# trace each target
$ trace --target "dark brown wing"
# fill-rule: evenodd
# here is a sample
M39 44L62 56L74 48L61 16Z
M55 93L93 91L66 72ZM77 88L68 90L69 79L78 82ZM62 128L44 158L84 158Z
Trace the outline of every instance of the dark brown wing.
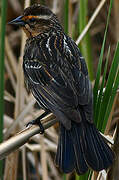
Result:
M58 117L60 117L60 121L65 125L70 128L70 123L68 119L78 122L82 121L79 110L77 110L79 105L87 105L92 97L92 94L90 82L88 78L88 74L85 62L79 52L78 48L72 40L66 36L62 34L63 35L52 36L47 38L43 41L39 41L36 43L38 49L39 53L35 54L31 49L32 55L32 60L25 60L25 57L23 66L26 79L31 90L36 99L42 107L49 109ZM42 53L42 58L41 56Z
M48 63L48 66L53 67L54 64L58 66L60 69L62 74L63 72L66 77L66 78L70 85L70 87L73 91L74 94L79 97L78 100L78 104L83 105L88 104L90 100L91 97L92 99L92 92L91 85L89 80L87 67L85 61L80 52L79 49L73 40L69 37L62 33L62 34L57 32L57 34L51 36L38 44L39 48L41 48L39 54L45 55L45 62L47 65L47 61L50 62L50 66Z
M72 118L76 121L80 122L79 116L81 115L75 110L76 104L76 100L73 92L64 74L60 70L55 74L55 78L53 75L54 72L50 71L46 65L42 66L39 62L31 61L24 61L24 70L26 79L31 90L33 94L37 101L40 105L41 106L46 109L50 109L57 117L61 117L59 118L65 126L66 123L66 127L70 129L70 121L68 120L68 116L71 120ZM57 77L56 75L57 73Z

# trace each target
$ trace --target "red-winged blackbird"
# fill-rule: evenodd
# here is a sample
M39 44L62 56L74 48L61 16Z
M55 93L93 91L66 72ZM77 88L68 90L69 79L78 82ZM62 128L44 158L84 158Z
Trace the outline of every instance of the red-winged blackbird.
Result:
M64 33L63 29L54 13L46 7L38 4L35 4L25 9L23 15L18 17L9 23L20 25L23 29L28 37L26 42L23 60L23 69L25 77L28 87L31 91L33 95L36 99L39 105L44 109L53 113L59 121L60 125L60 132L58 145L56 157L56 163L64 173L69 173L75 169L78 174L84 174L88 169L88 167L96 171L99 171L103 169L107 169L112 163L114 158L114 154L107 144L105 143L103 138L98 131L93 123L93 99L92 90L85 61L80 52L78 47L72 39Z

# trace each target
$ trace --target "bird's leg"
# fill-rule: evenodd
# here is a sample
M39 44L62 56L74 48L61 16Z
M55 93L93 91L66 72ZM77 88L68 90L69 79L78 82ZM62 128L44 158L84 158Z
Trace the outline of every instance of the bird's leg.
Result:
M44 128L41 122L42 117L43 118L51 112L48 110L46 111L37 118L36 119L31 121L26 124L26 128L27 127L30 125L38 125L40 128L40 134L43 134L44 132Z

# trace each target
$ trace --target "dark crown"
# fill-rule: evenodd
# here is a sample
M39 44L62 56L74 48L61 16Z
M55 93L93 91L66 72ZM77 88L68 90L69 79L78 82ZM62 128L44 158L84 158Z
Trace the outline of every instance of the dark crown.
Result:
M48 16L52 14L53 14L51 10L48 8L42 5L38 4L35 4L25 9L23 15L27 16L30 15L36 16L40 15L44 15Z

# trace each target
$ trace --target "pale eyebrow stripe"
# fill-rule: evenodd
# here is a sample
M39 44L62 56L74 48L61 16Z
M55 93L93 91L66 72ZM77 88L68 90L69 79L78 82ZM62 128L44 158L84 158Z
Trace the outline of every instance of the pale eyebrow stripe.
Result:
M49 17L49 15L45 15L33 16L35 15L31 16L33 15L24 16L23 19L24 20L33 18L44 19L46 20L51 18L52 17L52 13Z
M40 19L46 19L46 20L51 18L52 17L52 13L49 17L49 15L44 15L36 16Z

